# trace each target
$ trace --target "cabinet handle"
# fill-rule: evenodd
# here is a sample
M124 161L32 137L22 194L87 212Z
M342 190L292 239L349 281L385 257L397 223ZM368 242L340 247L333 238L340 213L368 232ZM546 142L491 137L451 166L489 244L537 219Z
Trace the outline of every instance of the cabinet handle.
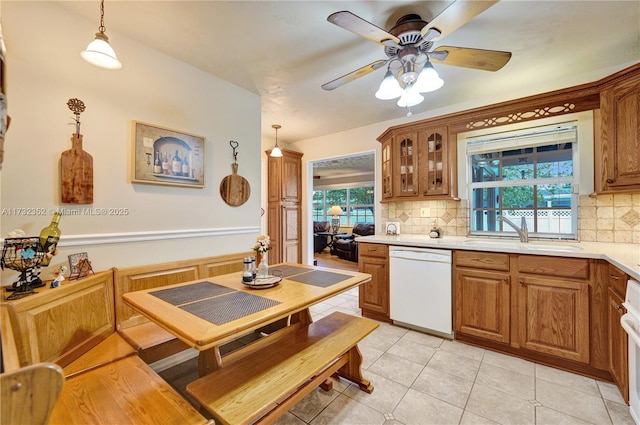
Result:
M616 309L619 311L623 311L624 309L625 308L621 305L616 305Z
M503 280L504 282L508 282L509 280L509 278L508 277L504 277Z
M606 183L610 184L614 183L614 180L612 179L608 179L607 178Z
M619 280L619 277L611 274L609 276L610 278L615 280Z
M520 279L519 282L521 285L524 285L525 283L524 279Z

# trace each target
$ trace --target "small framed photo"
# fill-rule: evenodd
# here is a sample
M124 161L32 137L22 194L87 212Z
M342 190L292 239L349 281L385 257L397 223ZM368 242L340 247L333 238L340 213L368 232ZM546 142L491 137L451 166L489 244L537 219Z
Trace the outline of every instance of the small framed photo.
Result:
M81 259L88 260L88 256L87 252L81 252L83 253L78 253L72 254L68 256L69 264L69 271L70 275L73 275L78 273L78 265L83 262L78 261Z
M131 182L137 183L204 188L204 137L159 126L136 121L132 121L132 159Z

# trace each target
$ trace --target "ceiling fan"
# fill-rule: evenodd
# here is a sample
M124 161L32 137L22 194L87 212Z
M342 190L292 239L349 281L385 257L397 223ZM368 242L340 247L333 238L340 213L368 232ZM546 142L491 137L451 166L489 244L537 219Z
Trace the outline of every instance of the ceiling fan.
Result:
M510 60L511 52L450 46L442 46L432 49L434 43L463 25L499 1L478 1L458 0L453 2L430 22L426 22L418 14L411 14L401 17L393 28L386 31L348 11L342 11L331 14L326 20L336 25L384 46L387 59L378 60L322 85L324 90L332 90L383 67L388 66L387 73L376 96L381 99L401 98L397 106L412 106L422 101L422 95L417 102L409 99L403 100L403 93L408 93L414 85L422 92L431 91L441 87L443 83L431 65L431 61L449 65L489 71L498 71ZM386 94L381 92L385 82L394 83L394 91ZM435 74L427 76L433 78L423 83L421 74Z

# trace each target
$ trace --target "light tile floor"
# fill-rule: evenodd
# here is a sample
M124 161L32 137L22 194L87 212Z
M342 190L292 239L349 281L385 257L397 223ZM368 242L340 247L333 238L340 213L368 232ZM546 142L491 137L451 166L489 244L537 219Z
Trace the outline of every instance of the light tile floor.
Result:
M623 401L616 386L495 352L387 324L382 322L379 327L359 344L364 359L363 373L374 385L374 392L368 395L344 380L335 380L332 391L316 389L277 421L277 425L316 425L329 424L352 425L463 425L486 424L519 425L591 424L596 425L634 425L627 406ZM360 315L357 289L330 299L311 308L314 321L337 310L354 315ZM197 379L197 358L160 373L163 377L188 397L184 391L186 384Z
M634 425L627 406L614 385L487 350L387 324L381 323L379 328L359 344L364 357L363 372L376 388L372 394L366 394L344 380L334 380L334 389L328 392L317 389L299 403L276 423L280 425L324 424L385 425L461 424L545 425L554 424ZM311 308L314 321L336 310L359 316L357 291L350 291Z

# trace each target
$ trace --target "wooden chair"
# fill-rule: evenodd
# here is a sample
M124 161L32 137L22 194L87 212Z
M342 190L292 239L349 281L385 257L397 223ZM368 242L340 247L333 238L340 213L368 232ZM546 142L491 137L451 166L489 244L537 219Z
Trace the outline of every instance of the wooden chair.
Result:
M63 371L58 365L51 363L39 363L1 374L0 375L1 401L1 418L0 423L10 425L48 425L50 415L62 390L64 379Z

